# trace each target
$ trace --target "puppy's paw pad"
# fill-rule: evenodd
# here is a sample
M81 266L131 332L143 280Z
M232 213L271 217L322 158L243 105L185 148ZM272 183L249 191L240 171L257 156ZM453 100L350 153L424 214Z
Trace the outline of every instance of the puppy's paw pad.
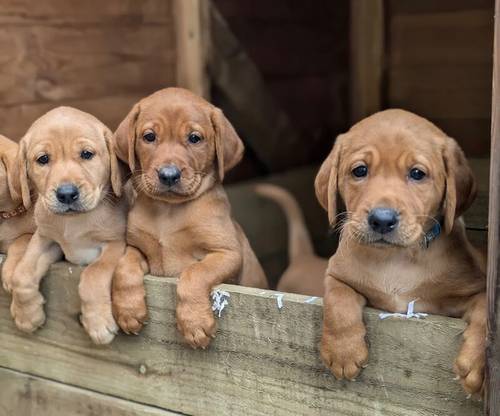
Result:
M24 332L31 333L35 331L39 328L44 324L46 319L44 311L42 305L32 305L28 307L24 306L20 306L13 302L11 306L11 313L17 327L19 329Z

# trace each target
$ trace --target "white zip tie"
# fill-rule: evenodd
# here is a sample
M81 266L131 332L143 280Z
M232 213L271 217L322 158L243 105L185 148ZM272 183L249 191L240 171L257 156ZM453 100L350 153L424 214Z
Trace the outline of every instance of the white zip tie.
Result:
M273 294L270 296L275 297L276 297L278 309L282 309L283 307L283 302L284 294L279 293L277 294Z
M212 312L213 310L220 319L222 312L224 309L229 303L230 294L228 292L217 289L215 289L211 294L213 303L212 304Z
M406 314L400 313L389 313L385 312L379 314L379 319L383 320L384 319L391 317L397 317L405 319L415 318L417 319L424 318L429 315L428 314L419 312L414 312L414 307L416 300L412 300L414 301L409 302L407 307L407 311Z
M311 297L306 300L305 299L305 303L309 303L309 304L314 302L315 300L319 298L320 297L314 296L312 297Z

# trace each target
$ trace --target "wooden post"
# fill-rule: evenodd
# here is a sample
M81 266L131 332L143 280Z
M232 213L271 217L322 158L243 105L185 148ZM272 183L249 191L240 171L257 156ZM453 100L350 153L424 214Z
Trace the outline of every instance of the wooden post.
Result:
M189 89L195 93L209 99L210 86L210 82L207 70L207 65L210 46L209 8L211 3L207 0L174 0L174 8L176 27L176 37L177 81L178 86Z
M488 309L488 325L490 345L488 351L488 373L489 377L487 386L486 411L487 415L495 416L500 414L500 275L500 180L500 22L499 18L500 8L500 0L496 0L495 15L494 53L493 76L492 108L491 153L490 182L489 223L488 260L487 285Z
M382 84L384 49L384 0L351 0L350 4L351 25L351 55L350 59L351 71L350 103L351 115L351 122L354 123L371 114L380 110L382 106Z

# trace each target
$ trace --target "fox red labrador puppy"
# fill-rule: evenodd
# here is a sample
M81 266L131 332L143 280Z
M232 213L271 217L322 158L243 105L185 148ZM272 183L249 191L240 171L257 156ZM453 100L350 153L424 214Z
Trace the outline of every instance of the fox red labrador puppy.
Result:
M229 203L222 184L225 173L239 162L242 157L244 146L231 124L219 109L187 90L176 88L167 88L157 92L137 103L120 125L113 136L118 157L129 165L136 194L135 201L128 217L127 240L128 246L125 255L120 261L113 280L113 309L118 323L125 332L138 333L146 316L144 296L143 275L148 272L158 276L179 276L177 291L177 326L191 347L206 347L215 333L215 322L209 297L213 287L224 282L233 282L248 286L267 287L265 275L242 230L231 216Z
M338 250L330 260L325 279L324 318L321 351L323 360L337 378L353 379L367 362L368 354L362 312L366 304L392 312L405 312L410 301L416 300L416 311L464 318L467 323L462 346L455 362L455 370L468 394L482 391L484 377L486 330L485 259L467 240L464 224L460 216L471 205L476 193L475 181L464 154L455 141L430 122L414 114L401 110L387 110L366 118L338 137L332 151L321 167L315 182L317 198L327 211L331 225L336 222L339 199L345 204L346 210Z

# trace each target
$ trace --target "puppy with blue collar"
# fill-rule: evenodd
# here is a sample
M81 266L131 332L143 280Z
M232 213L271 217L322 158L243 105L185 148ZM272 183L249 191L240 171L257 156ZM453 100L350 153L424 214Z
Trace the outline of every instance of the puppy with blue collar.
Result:
M362 318L363 306L368 305L395 313L406 312L408 304L416 299L414 312L424 312L462 318L468 323L462 346L455 362L454 369L465 391L470 394L482 393L484 378L486 331L485 259L468 241L461 215L472 203L476 194L475 180L463 152L455 141L430 122L412 113L394 109L377 113L363 120L338 137L331 152L322 165L315 181L316 194L321 205L327 210L331 226L338 222L337 208L341 199L346 209L343 220L336 225L342 230L338 251L330 259L325 278L324 317L321 348L321 356L336 378L354 379L368 361L368 348L365 340L366 330Z

